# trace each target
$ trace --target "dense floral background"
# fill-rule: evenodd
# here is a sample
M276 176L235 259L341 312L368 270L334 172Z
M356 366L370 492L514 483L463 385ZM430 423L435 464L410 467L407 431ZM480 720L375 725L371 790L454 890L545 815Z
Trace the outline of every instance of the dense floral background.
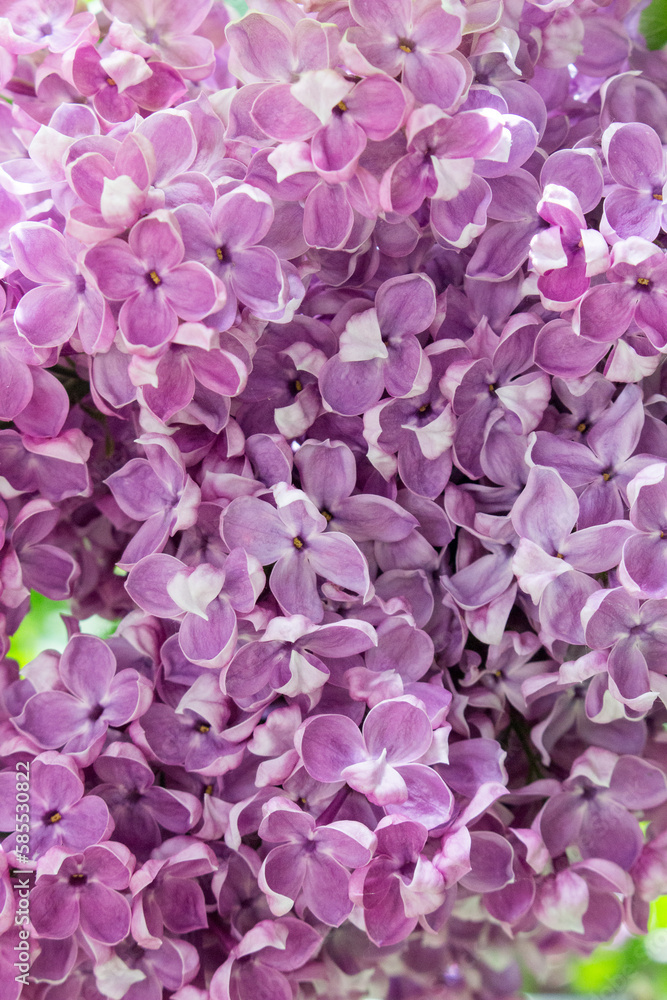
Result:
M626 0L255 0L247 6L212 0L0 0L0 900L0 1000L516 1000L524 984L544 992L567 985L572 958L615 947L574 974L578 987L659 996L667 952L663 895L667 890L667 181L667 3ZM45 624L50 602L65 602L61 635Z

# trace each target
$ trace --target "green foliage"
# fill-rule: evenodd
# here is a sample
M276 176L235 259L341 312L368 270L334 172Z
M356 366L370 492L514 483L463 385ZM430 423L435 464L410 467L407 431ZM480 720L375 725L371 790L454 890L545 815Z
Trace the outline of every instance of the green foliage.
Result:
M652 0L648 7L644 9L640 17L640 30L645 39L649 50L655 50L663 48L667 43L667 0Z
M61 653L67 643L67 632L61 616L70 614L70 606L68 601L53 601L34 591L31 594L31 610L11 640L8 656L17 661L22 668L44 650L51 649ZM113 633L116 623L109 621L98 616L94 616L80 622L81 632L107 637Z
M225 0L225 4L234 18L241 18L248 10L247 3L243 0Z

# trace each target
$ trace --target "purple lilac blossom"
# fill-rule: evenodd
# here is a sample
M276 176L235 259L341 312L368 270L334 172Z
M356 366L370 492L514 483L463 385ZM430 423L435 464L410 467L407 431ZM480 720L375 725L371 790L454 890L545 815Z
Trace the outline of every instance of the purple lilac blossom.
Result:
M205 1000L397 1000L519 1000L520 959L546 991L562 982L567 956L623 935L647 932L651 902L667 890L667 670L667 326L666 321L667 55L646 48L635 1L599 7L576 0L488 0L255 0L240 18L221 0L106 0L88 10L70 0L0 0L0 945L0 1000ZM48 649L19 666L10 643L31 607L31 591L69 603L64 652ZM31 870L30 923L22 924L14 871ZM17 982L12 964L28 947L34 984ZM105 640L85 631L93 614L110 622Z

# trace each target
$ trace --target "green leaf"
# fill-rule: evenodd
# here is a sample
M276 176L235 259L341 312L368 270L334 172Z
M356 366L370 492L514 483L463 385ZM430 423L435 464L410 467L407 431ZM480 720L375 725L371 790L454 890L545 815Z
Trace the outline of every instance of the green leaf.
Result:
M648 7L641 12L639 27L649 50L657 50L663 48L667 43L667 0L652 0Z

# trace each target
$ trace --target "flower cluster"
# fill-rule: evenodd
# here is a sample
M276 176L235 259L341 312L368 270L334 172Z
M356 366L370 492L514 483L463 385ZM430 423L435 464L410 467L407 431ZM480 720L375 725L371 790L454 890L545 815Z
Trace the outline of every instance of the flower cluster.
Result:
M362 1000L511 1000L521 991L520 959L545 979L560 955L646 928L650 901L667 890L667 212L667 57L644 46L636 0L253 0L240 18L220 0L104 0L95 13L72 0L4 0L0 5L0 689L0 1000ZM65 651L45 650L22 670L7 654L33 590L72 603ZM31 983L22 989L13 972L18 937L11 867L34 867L30 906ZM30 761L29 862L14 831L16 763ZM120 623L108 641L81 631L79 623L95 613Z

